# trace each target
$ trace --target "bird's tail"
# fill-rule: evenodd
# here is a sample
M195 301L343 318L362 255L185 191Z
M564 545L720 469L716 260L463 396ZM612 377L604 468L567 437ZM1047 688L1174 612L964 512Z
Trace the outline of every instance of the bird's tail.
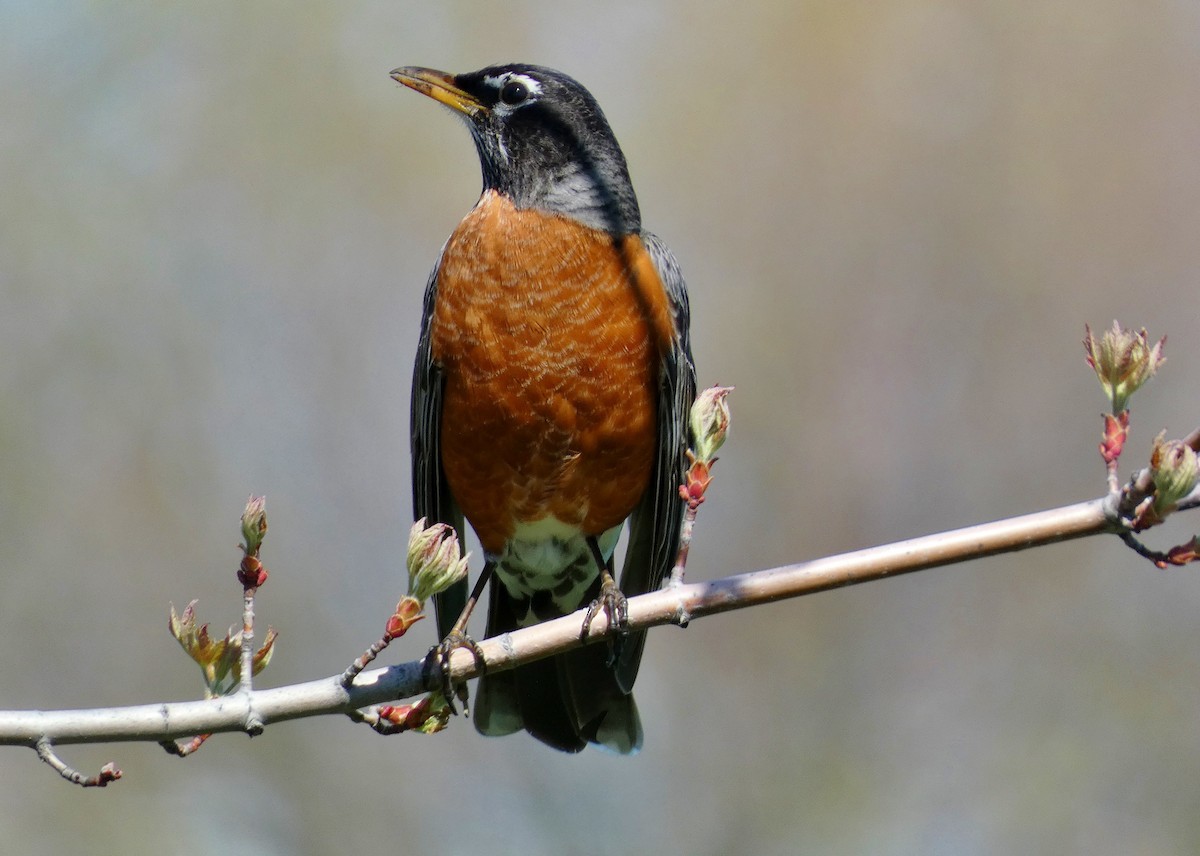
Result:
M631 754L639 750L644 736L633 694L622 688L606 645L594 644L528 664L512 670L483 676L477 687L474 715L475 728L484 735L507 735L523 729L539 740L557 749L577 753L591 743L620 754ZM488 638L515 629L516 624L501 585L493 581L492 601L487 631Z
M620 754L632 754L641 747L643 736L641 723L633 696L622 691L618 685L604 645L592 645L532 663L507 672L484 676L480 679L476 695L474 718L476 729L484 735L504 735L523 729L539 740L557 749L576 753L591 743Z

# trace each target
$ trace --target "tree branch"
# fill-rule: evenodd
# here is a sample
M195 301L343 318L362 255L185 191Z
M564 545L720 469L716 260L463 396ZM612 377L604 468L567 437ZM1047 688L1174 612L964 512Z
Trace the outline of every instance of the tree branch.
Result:
M1104 533L1119 532L1113 498L1109 497L843 554L707 582L677 585L629 599L628 629L635 630L666 624L682 624L703 616L984 557ZM243 731L251 709L267 724L311 716L350 713L364 707L410 697L434 688L426 684L420 660L361 673L347 688L339 675L300 684L191 702L163 703L102 709L47 711L0 711L0 744L29 746L132 741L167 741L205 733ZM584 609L574 614L484 641L481 646L489 671L501 671L579 646ZM460 649L450 660L455 682L478 676L480 669L469 652ZM608 633L608 619L602 611L592 622L589 645ZM1177 504L1180 511L1200 505L1199 488Z

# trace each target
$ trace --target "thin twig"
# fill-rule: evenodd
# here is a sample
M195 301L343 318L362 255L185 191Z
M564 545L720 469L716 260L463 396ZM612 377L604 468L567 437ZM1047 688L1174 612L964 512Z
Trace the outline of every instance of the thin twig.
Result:
M670 575L669 582L671 586L683 585L685 572L698 511L699 503L686 506L683 522L681 528L680 542L675 563Z
M1166 561L1166 554L1152 549L1141 542L1134 533L1128 530L1121 530L1116 533L1127 546L1140 556L1160 566Z
M198 735L187 741L165 740L160 742L161 747L170 754L181 758L186 757L201 748L204 744L212 735L211 733L207 733Z
M111 782L121 778L123 773L111 762L106 763L96 775L89 776L69 766L54 752L53 745L47 737L43 735L35 744L35 749L40 759L59 773L65 780L83 787L105 787Z
M358 675L384 650L390 645L393 638L389 635L385 635L375 642L346 669L339 679L339 683L344 687L350 686Z
M264 728L264 722L255 710L253 699L254 616L255 587L247 586L244 590L244 601L241 656L240 665L240 692L247 701L247 713L243 729L250 736L260 735Z

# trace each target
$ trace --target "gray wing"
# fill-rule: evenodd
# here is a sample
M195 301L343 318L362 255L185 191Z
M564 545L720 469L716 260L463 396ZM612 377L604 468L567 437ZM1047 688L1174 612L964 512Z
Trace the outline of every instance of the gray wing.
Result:
M453 526L459 534L460 543L464 543L464 519L450 492L441 463L440 446L444 377L431 355L430 327L436 298L441 256L432 271L425 290L419 339L412 383L410 425L414 519L426 518L428 523L439 522ZM439 638L445 636L466 604L467 584L465 579L435 598Z
M657 425L657 448L650 485L631 517L631 532L620 582L620 591L629 596L657 590L670 573L678 551L684 504L679 494L686 468L686 451L689 446L688 414L696 393L696 379L689 334L690 313L686 285L677 261L664 243L655 234L643 233L642 238L670 300L678 333L674 346L663 358L659 379ZM616 670L618 681L626 692L631 691L636 676L644 642L644 632L629 636L622 648Z

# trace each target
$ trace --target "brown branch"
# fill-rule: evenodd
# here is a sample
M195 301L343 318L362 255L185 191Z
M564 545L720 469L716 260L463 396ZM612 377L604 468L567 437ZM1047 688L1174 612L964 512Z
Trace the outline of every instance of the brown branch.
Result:
M670 623L679 624L707 615L970 560L1119 530L1109 497L825 558L706 582L679 585L629 599L628 628L634 630ZM410 697L435 687L427 686L420 660L361 673L350 686L343 686L341 675L296 685L199 701L89 710L37 711L0 711L0 746L131 741L166 741L204 733L242 731L251 710L266 724L316 715L345 714L373 705ZM580 646L581 612L484 641L481 646L489 671L499 671ZM480 670L469 651L457 651L450 661L455 682L477 676ZM603 610L594 619L587 643L603 638L609 627ZM1178 504L1180 510L1200 506L1200 489Z

